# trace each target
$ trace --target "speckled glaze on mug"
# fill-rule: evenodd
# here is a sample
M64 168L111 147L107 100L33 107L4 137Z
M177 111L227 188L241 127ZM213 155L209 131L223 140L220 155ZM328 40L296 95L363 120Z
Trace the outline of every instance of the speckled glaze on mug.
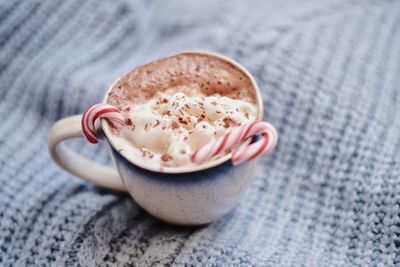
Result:
M199 225L209 223L219 218L231 210L238 202L251 182L256 162L255 160L241 164L237 166L233 166L230 160L231 154L227 154L219 159L202 165L161 172L150 168L124 154L124 149L114 142L110 127L106 120L101 120L101 127L105 138L110 145L114 162L118 173L119 178L111 178L111 170L107 170L108 176L102 175L107 181L96 176L101 175L101 171L95 169L100 166L81 158L78 160L85 160L87 165L95 170L97 174L89 173L76 168L77 160L73 158L68 162L65 157L80 157L71 151L63 151L67 148L58 149L57 144L66 139L83 135L62 133L61 129L68 125L60 121L53 127L49 144L51 154L57 163L65 169L78 176L99 185L119 190L126 189L139 206L155 217L167 222L180 225ZM250 80L255 91L257 112L257 119L263 119L263 103L259 89L253 78L242 66L228 58L212 53L200 51L191 51L182 53L201 54L218 58L230 63L246 75ZM76 126L71 117L70 129ZM106 103L108 93L112 87L111 86L102 102Z
M234 167L229 160L217 166L207 169L199 171L184 173L162 173L150 171L134 165L128 161L113 148L113 154L117 167L126 187L131 195L138 204L155 217L170 223L182 225L193 225L210 223L228 212L236 205L251 181L255 165L255 160Z

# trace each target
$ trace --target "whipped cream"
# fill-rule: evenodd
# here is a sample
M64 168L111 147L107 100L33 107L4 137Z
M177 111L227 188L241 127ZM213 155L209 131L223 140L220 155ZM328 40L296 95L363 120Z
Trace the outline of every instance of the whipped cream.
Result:
M225 96L215 95L207 96L199 95L193 96L182 92L174 93L159 93L145 103L130 103L123 107L122 112L126 120L126 125L121 128L119 132L115 133L118 142L122 143L125 153L136 158L140 158L148 164L152 164L156 166L173 167L191 165L190 156L195 150L227 133L236 127L256 118L256 105L243 100L236 100Z

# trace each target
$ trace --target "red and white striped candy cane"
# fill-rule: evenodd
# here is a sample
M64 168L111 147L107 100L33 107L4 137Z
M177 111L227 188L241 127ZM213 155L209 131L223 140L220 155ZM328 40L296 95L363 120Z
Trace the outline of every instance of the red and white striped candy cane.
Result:
M192 162L200 164L225 151L228 149L234 148L242 143L247 138L261 134L262 138L254 143L236 148L232 154L232 163L236 165L255 158L264 153L271 151L276 146L278 138L277 130L270 124L263 121L255 121L248 123L234 129L230 132L216 140L202 147L193 153L191 157Z
M95 127L95 123L97 119L101 118L105 118L111 122L114 126L118 127L122 127L125 123L124 118L118 109L112 105L100 103L101 104L96 104L88 108L84 113L81 121L81 125L83 133L86 138L89 142L94 144L98 143L98 138Z

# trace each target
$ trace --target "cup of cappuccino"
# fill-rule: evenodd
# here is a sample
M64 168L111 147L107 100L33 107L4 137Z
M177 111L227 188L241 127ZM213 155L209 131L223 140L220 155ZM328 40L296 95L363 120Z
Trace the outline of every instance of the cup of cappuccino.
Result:
M79 177L100 186L129 193L138 205L155 217L167 222L180 225L198 225L210 223L230 211L238 202L251 182L256 160L249 160L236 166L231 162L232 150L226 150L200 164L192 161L190 156L205 145L229 135L232 130L252 121L263 120L263 102L258 86L252 77L242 66L230 59L213 53L198 51L190 51L160 59L139 67L123 75L113 83L106 93L102 103L115 107L123 117L124 124L119 128L108 119L100 119L97 129L109 144L115 167L102 165L84 158L66 147L61 141L84 136L82 115L62 119L55 123L51 130L49 140L49 149L53 158L62 168ZM251 139L244 141L250 143Z

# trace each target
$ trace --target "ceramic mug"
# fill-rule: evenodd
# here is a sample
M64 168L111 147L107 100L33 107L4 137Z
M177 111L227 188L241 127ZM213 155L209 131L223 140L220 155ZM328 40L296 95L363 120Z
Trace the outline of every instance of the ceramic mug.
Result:
M231 163L231 153L216 160L201 165L182 168L177 171L172 170L161 172L151 168L141 161L137 161L131 157L129 158L113 139L108 121L103 118L100 123L103 134L110 147L115 167L101 165L84 158L66 147L62 141L72 138L83 137L81 126L82 114L58 120L51 129L49 140L49 148L51 156L60 166L74 175L100 186L116 190L129 192L135 202L153 216L167 222L182 225L197 225L210 223L230 211L237 203L249 185L255 168L256 159L236 166ZM244 73L252 83L256 97L257 119L263 120L263 101L258 87L252 76L242 66L230 59L213 53L198 51L192 51L187 53L203 54L221 59L228 62ZM107 102L108 92L112 89L112 85L105 95L103 103Z

